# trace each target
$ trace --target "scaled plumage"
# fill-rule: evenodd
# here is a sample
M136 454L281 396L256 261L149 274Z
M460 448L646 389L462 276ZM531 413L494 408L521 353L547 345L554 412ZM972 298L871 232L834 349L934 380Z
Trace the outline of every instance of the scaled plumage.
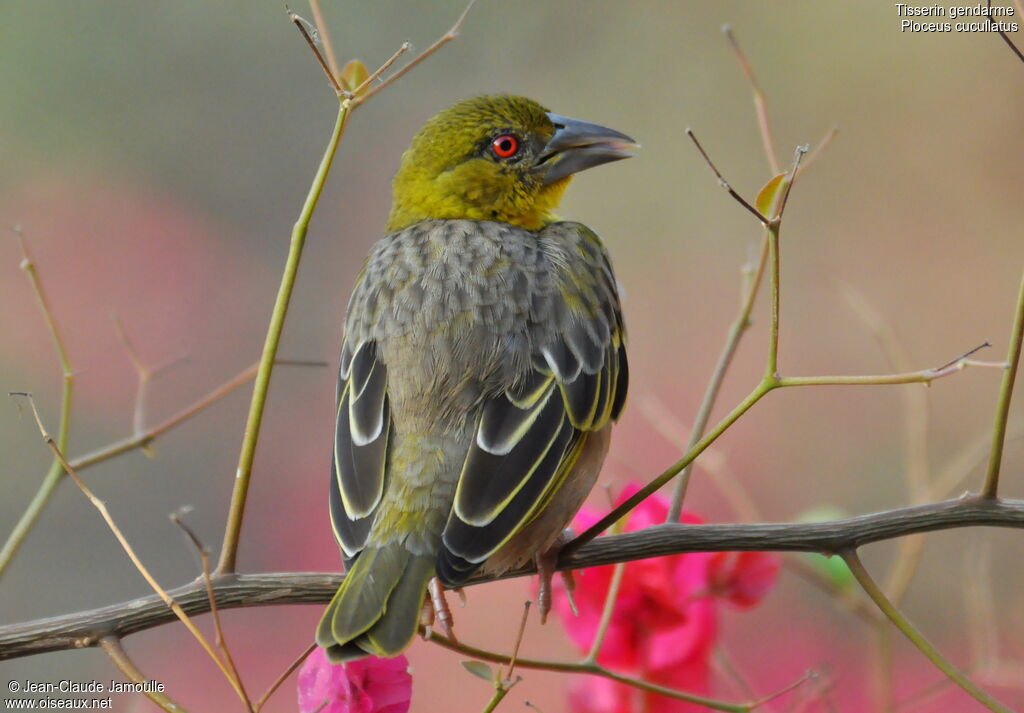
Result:
M402 650L414 636L428 581L435 575L447 586L458 586L480 569L502 571L549 549L591 488L607 449L610 425L621 413L629 379L616 281L600 238L584 225L556 220L551 213L574 171L628 156L633 140L612 130L551 114L534 102L519 97L497 96L468 99L434 117L413 140L396 177L389 233L374 246L359 276L349 304L341 359L336 437L330 492L332 522L349 571L321 621L316 640L337 661L371 653L390 657Z

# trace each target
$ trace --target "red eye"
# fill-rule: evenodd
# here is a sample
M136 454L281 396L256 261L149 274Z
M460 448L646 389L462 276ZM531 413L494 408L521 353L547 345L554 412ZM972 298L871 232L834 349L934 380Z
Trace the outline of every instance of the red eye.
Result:
M495 155L500 158L508 158L516 154L519 148L519 140L516 136L509 134L498 136L492 141L491 148Z

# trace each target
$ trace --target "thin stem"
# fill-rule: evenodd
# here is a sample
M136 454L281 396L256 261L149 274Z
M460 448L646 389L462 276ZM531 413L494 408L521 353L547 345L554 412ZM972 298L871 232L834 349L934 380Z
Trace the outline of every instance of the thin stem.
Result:
M258 366L254 364L184 409L173 415L157 426L69 461L70 465L79 472L89 467L134 450L147 447L160 435L190 418L253 378ZM48 472L37 492L8 537L0 553L0 575L6 569L48 502L54 490L63 479L64 470L57 460L58 470Z
M29 393L17 393L28 400L38 427L44 441L58 459L63 468L90 502L99 512L135 567L147 582L192 634L217 665L228 680L232 680L228 670L206 638L177 602L162 588L139 558L123 533L112 517L104 501L100 500L88 487L66 460L52 437L47 431L42 421L34 400ZM236 687L236 692L245 701L244 693Z
M354 107L363 103L383 89L396 81L437 51L446 44L456 38L461 30L462 25L476 0L471 0L450 29L416 57L377 86L371 88L364 94L354 97L352 101Z
M183 409L143 432L92 451L69 461L73 468L79 471L136 449L143 448L149 445L158 437L196 415L209 406L215 403L254 378L257 371L257 364L253 364Z
M626 563L619 563L615 565L596 634L590 649L583 660L589 663L595 663L610 624L625 570Z
M745 75L750 83L753 93L753 99L760 132L765 152L772 174L775 175L781 172L779 161L772 136L765 97L755 76L752 67L734 35L729 25L723 25L722 30L729 42Z
M507 687L496 685L493 696L483 710L482 713L492 713L497 707L507 694L510 689Z
M769 226L767 233L769 248L770 278L770 320L768 354L763 379L778 380L778 372L779 327L780 319L780 256L779 223L776 222Z
M821 155L825 149L829 146L836 136L839 130L837 126L832 126L826 133L802 163L797 172L798 177L804 171L808 169Z
M303 18L289 9L288 12L289 19L293 22L301 34L323 70L339 99L348 98L351 94L342 88L339 82L336 69L332 71L332 67L327 62L317 46L309 31L307 28L308 22Z
M123 323L119 316L115 314L112 318L119 338L127 353L137 376L137 383L134 407L132 417L132 432L134 436L145 432L145 405L149 385L155 377L165 370L179 363L185 359L187 355L182 355L168 359L152 367L148 366L140 356L131 340Z
M107 636L100 639L99 644L104 651L115 665L125 676L129 681L139 684L144 684L150 680L138 668L121 645L120 641L117 637ZM169 713L187 713L186 709L162 692L144 690L143 694L159 707Z
M613 616L625 569L625 563L619 563L615 565L603 606L600 620L591 646L583 661L589 663L596 663L598 655L601 649ZM622 528L623 521L618 521L611 529L612 534L618 534Z
M27 275L49 331L61 366L63 381L57 443L62 453L68 450L74 373L61 335L23 232L20 227L15 226L13 230L17 236L22 253L21 268ZM63 477L64 471L58 459L54 458L38 490L9 536L0 552L0 578L4 573L29 532L34 526L53 493Z
M353 95L358 97L375 81L386 71L404 54L411 49L411 45L407 40L395 51L391 57L387 60L364 80L361 84L352 91Z
M729 713L746 713L752 709L751 703L731 703L673 689L612 671L596 663L518 658L516 663L518 667L559 672L582 673L595 675L617 681L638 689L705 706L712 709ZM430 640L443 647L471 657L500 664L509 662L511 656L479 648L433 633Z
M1014 44L1005 31L1004 32L999 26L997 30L1000 36L1008 46L1021 61L1024 62L1024 53ZM989 14L987 17L989 23L996 26L996 22ZM991 6L992 0L987 0L987 6L990 10Z
M333 131L298 219L293 228L288 255L257 373L236 476L220 559L216 571L221 574L234 572L238 545L254 458L275 359L296 278L309 223L322 191L350 113L348 101L342 101Z
M1011 709L994 698L971 681L968 676L943 656L887 597L870 575L862 563L856 551L851 549L840 553L856 579L868 595L886 616L933 664L970 695L991 710L1000 713L1014 713Z
M982 497L993 498L997 496L999 477L1008 421L1009 410L1017 371L1019 366L1024 336L1024 273L1022 275L1013 327L1011 333L1008 350L1007 363L1000 388L993 432L992 445L986 478L982 493Z
M503 677L499 675L503 682L511 679L516 665L519 650L525 633L526 625L528 621L531 601L527 600L524 604L523 611L510 659L508 673Z
M763 225L768 225L769 221L765 216L746 200L735 191L722 175L710 158L691 129L688 126L685 131L687 135L695 145L697 149L718 180L720 186L725 190L742 206L756 217Z
M255 713L255 709L251 700L246 691L225 638L216 600L211 573L209 552L192 529L183 521L181 516L191 508L184 508L170 515L170 520L182 530L196 550L201 562L202 578L205 585L210 607L210 611L215 631L215 643L222 653L224 662L230 675L232 685L241 693L245 706L251 713Z
M721 352L701 403L687 443L684 452L688 451L695 446L705 430L725 376L731 364L742 337L751 324L750 316L760 287L768 260L769 244L766 233L762 246L758 263L741 302L739 313L730 328L726 342ZM675 523L680 520L683 504L687 491L693 463L684 468L677 479L666 521Z
M323 16L320 5L319 0L309 0L311 9L319 36L323 44L325 54L330 73L335 77L340 76L339 68L328 28Z
M302 664L316 648L317 644L313 643L304 650L282 673L271 685L267 690L254 705L256 712L260 711L267 701L280 687Z
M737 420L766 394L777 385L763 381L752 390L749 395L725 417L679 460L664 471L636 493L606 515L563 548L562 553L567 554L574 552L624 516L651 494L664 485L695 459Z

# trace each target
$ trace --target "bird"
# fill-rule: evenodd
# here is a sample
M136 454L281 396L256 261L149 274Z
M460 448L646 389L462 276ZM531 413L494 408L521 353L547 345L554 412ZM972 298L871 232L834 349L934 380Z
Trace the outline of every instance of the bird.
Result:
M345 316L337 395L337 414L329 496L331 523L346 565L346 575L318 625L316 640L333 663L369 656L395 657L413 641L425 608L428 586L459 587L478 572L499 573L537 558L542 575L540 601L550 607L550 577L563 533L594 484L608 450L612 426L623 410L629 380L619 288L608 252L595 232L581 223L563 220L554 212L575 173L634 155L639 145L627 135L599 125L553 113L533 99L499 93L464 99L435 115L414 136L393 179L393 200L384 235L373 247L358 273Z

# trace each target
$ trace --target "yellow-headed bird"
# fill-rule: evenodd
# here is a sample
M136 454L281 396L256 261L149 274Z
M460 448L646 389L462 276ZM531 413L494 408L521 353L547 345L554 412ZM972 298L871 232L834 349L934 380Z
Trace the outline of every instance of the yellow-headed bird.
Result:
M626 134L552 113L533 100L500 94L464 100L434 116L415 136L396 175L387 235L375 244L361 271L348 307L341 358L336 434L330 492L331 520L346 561L347 575L320 622L316 640L336 662L369 654L393 656L406 647L416 632L428 582L436 575L446 587L462 584L478 570L503 571L550 551L592 487L607 452L611 425L623 409L628 378L623 324L615 279L607 252L596 234L581 223L561 221L553 213L574 172L630 156L637 145Z

